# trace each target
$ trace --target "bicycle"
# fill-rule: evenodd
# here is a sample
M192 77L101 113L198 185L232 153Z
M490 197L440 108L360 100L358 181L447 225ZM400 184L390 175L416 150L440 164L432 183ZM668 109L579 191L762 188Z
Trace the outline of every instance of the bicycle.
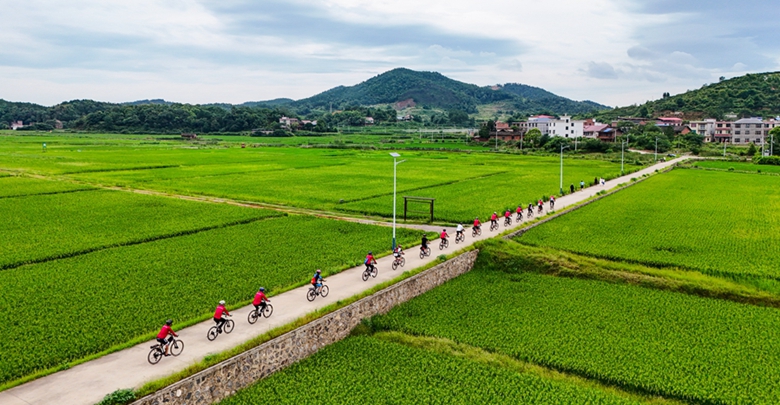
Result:
M481 235L481 227L473 227L472 230L472 237L477 237L475 236Z
M395 270L400 266L401 267L403 267L405 264L405 258L400 255L396 256L392 264L392 269Z
M325 280L322 280L323 285L320 287L318 292L315 287L310 287L307 293L307 298L310 302L314 300L318 295L323 297L323 298L327 296L329 292L329 290L328 286L324 284Z
M499 225L497 221L491 221L490 230L493 231L497 230L499 227Z
M507 216L509 217L505 217L504 226L507 227L511 226L512 224L512 220L511 216Z
M531 208L528 209L528 213L527 215L528 219L533 218L534 214L533 209Z
M363 281L367 281L370 277L374 277L375 279L378 274L378 271L376 267L377 266L371 265L370 266L366 268L362 274L362 279Z
M420 254L420 259L424 259L426 256L430 256L431 255L431 251L430 247L421 247Z
M440 240L439 249L442 250L448 247L449 246L449 242L447 238L443 238Z
M250 324L256 323L258 319L262 317L269 318L273 312L273 305L266 303L265 308L261 310L256 308L251 311L248 315L247 319Z
M152 346L150 351L147 357L149 363L153 365L158 363L165 354L165 346L170 346L169 351L170 355L176 356L180 355L183 351L184 345L183 341L176 339L171 336L165 345L162 345L158 343Z
M543 207L544 206L540 205L538 207L538 213L540 216L543 212Z
M550 206L550 210L553 210L554 208L554 203L556 203L552 200L551 199L549 204Z
M210 328L207 333L207 339L210 341L214 341L219 334L223 333L230 334L233 330L235 325L234 321L230 319L226 319L226 321L222 324L221 329L215 325Z
M522 221L523 219L522 212L517 212L516 219L515 219L517 223L523 222Z
M456 244L460 242L464 242L465 240L465 233L463 232L459 232L461 233L456 233L456 237L455 240Z

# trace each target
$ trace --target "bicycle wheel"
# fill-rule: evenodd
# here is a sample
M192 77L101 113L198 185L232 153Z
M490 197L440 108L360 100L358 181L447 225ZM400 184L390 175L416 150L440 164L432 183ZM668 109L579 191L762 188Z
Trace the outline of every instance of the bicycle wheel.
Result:
M444 243L442 242L440 242L439 247L440 250L443 250L444 248Z
M265 308L262 312L262 315L267 318L269 318L273 312L273 307L271 304L267 304Z
M396 259L392 264L392 268L393 270L397 270L399 263Z
M477 235L477 231L478 230L474 229L472 231L472 237L476 237Z
M370 277L370 273L368 269L366 269L362 274L362 280L365 281Z
M420 253L420 259L424 259L424 258L426 255L424 250L421 250Z
M252 310L248 315L247 319L250 324L253 324L257 322L259 316L256 310Z
M323 284L320 294L322 297L326 297L328 295L329 291L329 290L328 286L324 285Z
M376 278L378 274L378 269L376 267L372 267L371 276L374 278Z
M228 334L232 332L234 328L235 324L236 323L232 320L227 320L223 326L223 331Z
M307 297L308 301L312 301L316 298L316 294L313 287L308 290Z
M402 268L405 264L405 258L401 257L400 260L400 265Z
M147 358L149 363L153 365L158 363L161 359L163 356L163 354L158 347L153 347L149 353Z
M169 351L171 355L176 356L180 355L183 351L184 349L184 342L178 339L176 339L170 343L170 347Z
M219 333L216 326L213 326L208 330L207 335L207 339L210 341L214 341L217 337Z

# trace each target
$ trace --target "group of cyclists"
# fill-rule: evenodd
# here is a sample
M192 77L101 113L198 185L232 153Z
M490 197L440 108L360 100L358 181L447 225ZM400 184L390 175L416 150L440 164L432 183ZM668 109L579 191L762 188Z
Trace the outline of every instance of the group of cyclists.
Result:
M169 347L174 338L179 337L172 328L173 320L169 318L163 326L157 336L157 341L164 350L164 355L169 357L170 353ZM218 333L222 333L222 329L230 315L226 307L226 301L220 300L216 308L213 317ZM265 288L260 287L252 302L256 315L264 312L270 301L265 294ZM321 269L317 269L310 281L314 295L320 295L324 282ZM376 268L377 262L371 250L364 259L365 272L376 274ZM399 244L393 250L394 263L393 270L399 265L403 265L403 247ZM533 217L535 205L538 213L542 214L544 202L540 199L536 204L530 202L527 207L527 218ZM424 232L421 239L421 258L430 255L429 241L427 236ZM465 241L465 229L462 224L458 224L455 231L456 242ZM445 227L440 234L440 249L447 248L449 235ZM478 217L473 220L472 235L476 236L481 234L481 223ZM515 211L517 222L523 221L524 205L518 205ZM491 230L498 229L498 213L494 212L490 218ZM505 227L511 225L512 210L508 209L503 214ZM550 210L554 209L555 196L550 196L549 201Z

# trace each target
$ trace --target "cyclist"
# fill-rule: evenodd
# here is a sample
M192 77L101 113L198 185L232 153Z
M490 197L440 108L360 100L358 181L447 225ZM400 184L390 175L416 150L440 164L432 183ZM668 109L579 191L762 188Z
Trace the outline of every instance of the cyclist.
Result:
M543 209L543 202L540 198L540 200L538 200L538 212L541 213L542 213Z
M448 235L446 229L443 229L442 234L441 232L440 238L444 241L446 241L448 237Z
M404 254L402 246L399 243L393 251L393 256L397 258Z
M366 264L366 269L370 271L373 265L377 263L371 251L369 251L364 261L365 266Z
M528 208L528 213L529 219L533 214L533 203L529 203Z
M574 183L570 184L570 194L574 194L575 190L574 184L572 184Z
M320 289L321 290L323 279L321 275L321 270L317 269L311 281L311 283L314 287L317 294L319 294Z
M516 209L516 212L518 219L522 219L522 216L523 208L521 204L519 204Z
M585 183L584 182L582 179L580 182L580 190L582 191L584 188Z
M481 224L478 218L479 217L475 217L475 219L473 223L473 227L478 230L480 229Z
M264 292L266 288L260 287L254 298L252 304L255 308L255 309L258 314L263 312L267 306L267 302L271 302L266 296Z
M231 316L225 307L225 301L221 300L216 308L214 315L214 320L217 325L218 332L221 333L222 331L222 327L226 321L223 315Z
M161 346L164 347L165 351L164 355L169 357L169 348L168 344L173 338L179 336L173 331L172 326L173 320L168 318L158 334L156 339ZM170 335L172 336L170 340L165 339Z
M555 202L555 198L554 195L551 195L550 198L550 209L552 210L554 207Z
M464 229L463 225L459 223L456 228L456 238L461 237L463 237L463 233Z
M491 221L491 227L493 226L497 226L497 212L494 212L491 217L490 219Z
M510 209L507 209L504 214L505 222L510 219L511 215L511 213Z
M425 252L428 248L428 239L426 234L423 234L421 242L421 251Z

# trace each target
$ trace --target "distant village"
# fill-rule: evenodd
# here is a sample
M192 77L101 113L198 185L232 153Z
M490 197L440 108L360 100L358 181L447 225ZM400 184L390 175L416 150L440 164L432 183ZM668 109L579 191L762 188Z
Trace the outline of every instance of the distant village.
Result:
M621 122L630 122L637 125L653 124L660 127L672 128L676 135L685 135L691 133L695 133L704 137L705 142L725 143L739 145L763 145L769 136L769 131L773 128L780 126L780 117L766 120L760 117L746 118L736 120L724 121L709 119L685 123L682 118L674 117L661 117L654 119L630 117L620 117L608 124L597 122L591 119L583 120L575 120L567 115L557 117L546 115L531 116L527 121L495 122L495 131L491 131L488 137L481 137L478 133L474 133L475 140L486 142L493 140L497 137L502 141L519 141L530 129L538 129L542 135L547 135L551 137L584 138L598 139L604 142L615 142L617 138L621 136Z

